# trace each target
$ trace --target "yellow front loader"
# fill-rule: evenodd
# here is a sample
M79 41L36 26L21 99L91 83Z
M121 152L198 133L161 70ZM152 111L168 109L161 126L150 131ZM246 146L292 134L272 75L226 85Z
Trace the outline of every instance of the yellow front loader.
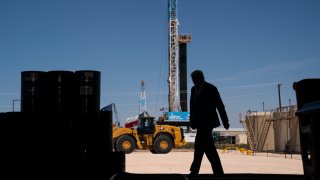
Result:
M151 152L157 154L161 154L170 153L171 149L183 146L187 144L184 137L183 130L179 127L168 125L158 125L154 124L154 117L143 117L139 119L139 126L135 129L121 127L114 125L113 128L113 147L114 151L122 151L128 154L132 152L136 149L147 149Z

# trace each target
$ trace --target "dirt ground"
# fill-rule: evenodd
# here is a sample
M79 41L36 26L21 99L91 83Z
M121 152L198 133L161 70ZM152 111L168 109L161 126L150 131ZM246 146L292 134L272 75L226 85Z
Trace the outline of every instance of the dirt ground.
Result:
M303 165L300 155L291 155L263 153L257 153L254 155L243 154L238 151L233 151L225 152L219 151L220 158L224 169L225 173L236 173L281 174L303 174ZM141 173L145 174L162 173L170 173L189 174L189 168L193 159L193 151L191 150L186 151L176 150L166 154L153 154L148 151L137 151L126 155L125 168L126 172L131 173ZM212 174L211 166L205 155L200 170L200 174Z

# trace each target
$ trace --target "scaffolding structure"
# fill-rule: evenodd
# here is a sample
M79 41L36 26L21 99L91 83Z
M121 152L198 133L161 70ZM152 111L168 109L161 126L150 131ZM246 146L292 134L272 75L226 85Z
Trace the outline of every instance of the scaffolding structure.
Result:
M267 138L269 134L271 123L272 125L272 120L271 118L272 114L270 111L260 112L254 112L248 111L245 117L241 122L245 129L249 145L251 149L252 150L258 152L264 151L264 149L269 149L268 142L266 145Z
M296 106L287 106L264 112L256 112L248 111L245 116L245 117L240 120L246 132L247 137L250 148L254 151L259 152L267 151L284 152L300 152L299 127L298 119L295 115L296 110Z
M169 15L168 13L169 25L169 38L168 36L169 42L168 46L169 50L169 66L168 73L169 71L168 80L169 92L168 96L169 104L169 111L179 111L181 110L180 103L179 80L179 76L178 55L178 37L179 39L178 30L178 26L179 24L177 16L177 0L169 0L168 3Z

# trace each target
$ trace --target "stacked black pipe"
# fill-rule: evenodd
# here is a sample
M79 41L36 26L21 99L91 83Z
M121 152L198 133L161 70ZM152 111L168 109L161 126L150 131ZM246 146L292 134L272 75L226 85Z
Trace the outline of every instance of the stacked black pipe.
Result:
M185 43L179 43L179 74L180 80L179 78L180 84L180 102L181 110L182 112L186 112L188 111L188 107L187 90L187 44Z
M45 112L47 108L47 99L48 93L47 95L48 90L47 79L47 73L42 71L25 71L21 73L21 111L24 112Z
M320 78L311 78L307 79L303 79L297 82L293 82L293 88L296 92L297 106L298 110L296 114L298 116L299 122L301 154L304 169L304 173L306 180L315 180L320 179L320 144L318 139L320 135L319 131L320 127L320 82Z
M70 71L51 71L47 72L39 71L25 71L21 73L21 112L70 112L87 113L98 112L100 109L100 87L101 75L100 71L84 70L74 72Z
M15 178L25 177L29 176L33 178L40 179L56 178L87 179L94 177L97 179L105 179L114 173L118 173L124 170L124 164L114 165L115 161L124 162L124 154L112 152L112 111L100 111L100 71L82 70L77 72L67 71L27 71L21 72L21 112L14 112L0 113L0 121L2 124L0 127L1 142L3 142L2 155L3 159L2 164L6 172Z
M94 112L99 111L100 107L100 72L94 71L83 70L81 71L76 71L75 74L77 80L78 96L78 103L77 101L78 108L77 108L79 112Z

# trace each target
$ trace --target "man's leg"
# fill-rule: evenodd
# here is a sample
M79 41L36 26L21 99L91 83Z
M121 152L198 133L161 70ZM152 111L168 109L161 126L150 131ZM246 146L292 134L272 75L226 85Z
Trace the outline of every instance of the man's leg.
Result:
M214 174L219 174L217 175L224 174L224 173L221 162L219 156L218 152L217 152L213 138L211 134L205 139L209 140L206 142L208 142L205 147L205 153L207 157L211 164Z
M204 147L202 138L201 138L199 133L197 132L196 138L195 139L194 152L194 156L193 161L191 165L190 170L192 174L198 174L200 170L202 158L203 158L204 150L203 146Z

